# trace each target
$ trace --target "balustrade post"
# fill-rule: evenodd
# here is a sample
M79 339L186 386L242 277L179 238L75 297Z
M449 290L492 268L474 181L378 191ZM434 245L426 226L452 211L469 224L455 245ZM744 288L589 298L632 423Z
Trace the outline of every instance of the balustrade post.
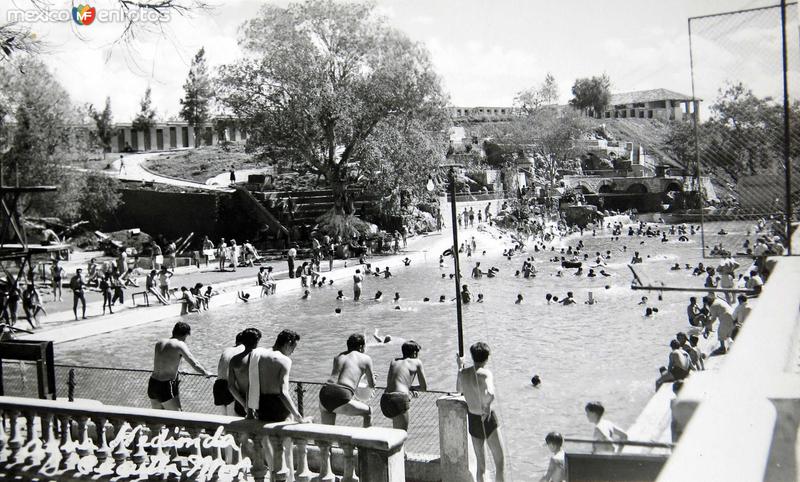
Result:
M255 482L266 482L267 478L266 477L269 470L265 462L265 449L267 444L269 443L264 436L259 433L250 434L252 441L252 453L250 456L252 466L251 469L251 474Z
M358 450L358 473L361 480L372 482L405 482L405 458L404 443L407 437L406 432L398 430L374 427L367 431L360 432L352 437L352 442ZM472 477L458 480L472 480Z
M107 461L111 455L111 451L108 443L106 429L107 418L100 416L95 419L96 430L97 434L97 450L95 451L95 455L98 462L98 467Z
M60 434L59 451L61 455L61 459L59 465L59 470L65 470L69 469L69 463L74 445L71 439L71 421L69 415L63 415L58 418L60 422Z
M26 420L26 425L25 448L27 452L24 462L31 465L36 465L42 460L42 452L37 449L37 445L38 439L35 424L36 414L32 412L24 412L24 416Z
M12 463L16 462L16 458L19 453L19 451L23 444L22 436L19 430L18 423L19 412L15 410L8 411L9 417L9 425L10 437L8 443L10 454L9 459Z
M0 459L2 459L2 455L7 444L7 440L5 428L6 412L0 410Z
M144 437L142 430L146 428L142 424L139 431L135 435L133 439L132 446L133 452L131 456L131 459L135 466L137 471L141 471L147 466L148 457L144 447L143 439Z
M155 447L153 456L159 459L164 457L162 442L162 434L164 429L164 425L160 423L155 422L155 423L148 424L149 434L150 435L149 439L152 447L153 443ZM154 443L157 439L157 443Z
M344 468L342 482L355 482L359 480L355 473L355 458L353 445L348 443L339 443L344 453Z
M439 422L440 463L443 482L455 482L473 479L469 468L474 465L474 456L470 447L470 437L468 432L467 417L468 413L466 403L463 397L457 396L445 396L438 399L436 403L438 408Z
M317 440L316 443L319 448L320 458L320 469L318 477L315 480L315 482L334 482L336 478L332 471L331 462L331 443L323 440Z
M77 416L78 432L78 441L76 444L76 452L80 457L84 457L90 454L93 450L93 445L88 436L88 416Z
M114 438L116 445L113 451L112 455L114 462L114 470L115 472L123 465L130 455L130 451L125 447L125 421L121 419L112 419L111 423L114 429Z
M287 480L287 475L289 470L284 462L284 446L283 441L279 435L270 435L269 440L272 454L270 466L271 482L282 482Z
M53 414L48 412L49 413L40 414L42 437L42 447L48 458L48 464L55 460L58 454L59 454L58 445L55 435L56 430L54 425L56 420Z
M297 439L293 439L294 446L297 447L297 453L298 459L297 468L295 472L295 482L311 482L313 475L308 466L308 452L307 447L308 443L306 439L299 438Z

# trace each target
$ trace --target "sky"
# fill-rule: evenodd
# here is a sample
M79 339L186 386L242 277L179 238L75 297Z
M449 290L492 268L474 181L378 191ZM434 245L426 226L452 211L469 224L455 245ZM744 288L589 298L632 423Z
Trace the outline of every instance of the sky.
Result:
M377 10L390 24L426 46L453 106L511 106L516 92L540 84L549 71L559 84L561 104L570 100L574 79L606 73L612 80L612 92L664 88L691 95L691 83L687 18L775 4L775 0L562 0L376 0ZM150 86L159 119L176 117L191 58L203 46L211 69L236 60L241 54L237 41L240 24L257 15L262 2L251 0L218 0L211 10L183 16L177 15L160 24L143 20L131 45L117 43L124 25L99 16L91 25L78 25L69 18L49 21L31 17L25 22L47 45L41 57L75 102L100 105L110 95L115 122L129 122L134 116L146 87ZM707 108L724 82L742 80L759 95L781 96L779 8L768 12L703 19L692 21L696 93ZM790 91L793 98L800 98L800 84L797 17L793 7L789 17ZM0 23L12 14L34 10L30 0L5 0L0 8ZM62 15L80 2L50 0L52 16ZM114 0L90 2L100 12L111 14L117 8ZM286 0L268 2L285 6Z

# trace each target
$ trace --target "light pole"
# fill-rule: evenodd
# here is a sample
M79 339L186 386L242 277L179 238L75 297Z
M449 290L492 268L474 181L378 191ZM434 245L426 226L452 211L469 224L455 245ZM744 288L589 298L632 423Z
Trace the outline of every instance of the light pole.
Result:
M451 214L451 221L453 237L453 243L452 252L454 261L455 273L456 312L457 316L457 334L458 350L459 356L464 357L463 329L461 287L461 283L459 254L457 213L456 204L455 168L462 166L458 164L441 165L441 167L449 167L450 194ZM430 178L426 186L429 192L434 190L434 184Z

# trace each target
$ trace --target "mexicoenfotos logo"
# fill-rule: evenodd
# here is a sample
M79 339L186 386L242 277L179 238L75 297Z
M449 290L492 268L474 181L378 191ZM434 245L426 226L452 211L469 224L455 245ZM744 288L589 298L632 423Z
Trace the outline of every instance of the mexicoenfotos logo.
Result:
M93 23L96 17L96 9L88 5L79 5L72 8L72 17L76 24L81 25L87 26Z

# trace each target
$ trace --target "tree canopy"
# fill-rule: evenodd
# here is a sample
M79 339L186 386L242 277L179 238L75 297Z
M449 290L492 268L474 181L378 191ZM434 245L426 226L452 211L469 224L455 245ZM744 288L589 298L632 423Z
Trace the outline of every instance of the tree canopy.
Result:
M20 186L41 185L57 185L60 189L55 193L27 195L19 203L24 214L30 213L42 216L57 216L70 223L84 218L90 220L100 228L103 217L116 208L121 200L116 188L118 181L99 174L88 174L66 167L66 159L78 159L91 151L90 139L85 129L79 127L83 122L78 109L71 102L69 96L43 64L36 60L23 58L0 65L0 128L0 144L0 153L4 183L13 185L18 181Z
M543 82L539 86L530 88L517 93L514 99L514 104L529 113L543 106L558 104L559 98L558 85L553 75L548 72Z
M155 125L155 120L156 114L154 109L152 106L151 93L151 89L148 85L144 96L140 102L140 110L137 114L132 123L133 129L138 130L146 131Z
M110 97L106 97L105 106L103 110L98 112L91 103L88 107L88 112L95 124L95 128L93 132L93 138L98 146L103 150L103 153L110 152L112 139L115 133L113 126L113 121L111 109Z
M201 48L194 57L191 64L187 79L183 86L184 92L184 97L180 100L181 106L180 115L189 125L194 127L201 126L209 120L209 106L212 93L211 82L206 61L204 48Z
M568 107L564 109L551 108L538 110L509 122L488 124L481 131L481 137L490 138L493 143L510 148L515 151L521 150L535 159L534 166L535 172L541 179L553 185L558 177L558 170L569 167L570 161L582 152L577 148L575 141L584 137L590 129L588 121L582 113L572 108Z
M572 88L573 99L569 100L571 105L590 114L602 113L604 108L609 104L611 82L609 77L605 74L598 76L594 76L590 78L580 78L575 81Z
M702 168L705 173L726 174L734 184L743 176L767 173L781 173L783 168L783 113L782 106L769 97L758 97L742 83L727 84L719 89L718 96L710 107L711 115L707 121L698 124L699 155ZM685 166L695 166L695 138L692 124L685 122L672 122L665 143L669 151ZM800 104L795 101L790 110L792 126L800 119ZM800 141L796 130L790 134L794 145Z
M359 172L368 183L374 181L377 176L364 166L380 163L408 161L404 144L425 145L440 136L447 120L446 100L425 48L391 27L375 13L373 5L361 3L341 3L328 0L310 0L285 7L265 5L256 17L245 24L240 44L247 53L245 58L221 68L217 82L218 97L226 108L242 121L248 133L247 148L275 162L293 165L323 177L334 192L336 215L351 215L353 210L346 190ZM429 149L422 151L429 166L439 162L439 153ZM398 150L381 149L389 138Z

